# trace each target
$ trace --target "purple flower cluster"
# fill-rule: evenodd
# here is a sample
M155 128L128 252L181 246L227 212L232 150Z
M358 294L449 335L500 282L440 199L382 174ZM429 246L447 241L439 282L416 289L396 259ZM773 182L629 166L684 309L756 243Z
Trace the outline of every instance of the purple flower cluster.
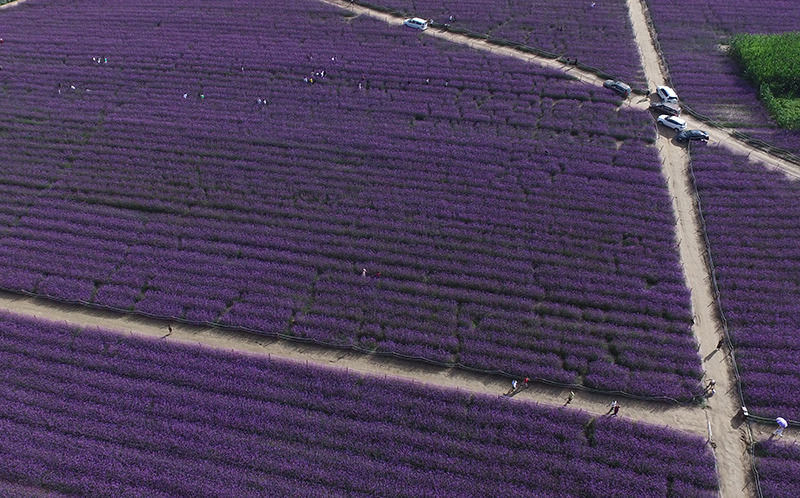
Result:
M7 146L0 149L0 235L0 287L197 323L212 323L496 371L637 394L686 399L699 391L700 368L690 324L689 298L673 243L674 223L671 206L654 150L652 122L645 113L621 108L612 92L578 83L561 73L449 44L313 2L266 3L241 0L212 8L196 0L175 3L77 1L65 4L41 0L0 15L5 96L12 96L0 109Z
M625 0L605 0L597 3L586 0L560 0L556 2L535 2L515 0L371 0L368 3L389 7L421 17L449 24L454 28L462 28L488 35L494 38L505 39L566 57L597 68L623 79L635 86L646 87L637 49L634 43L632 29Z
M796 498L800 485L800 447L795 443L788 445L773 441L761 441L755 444L756 465L764 498Z
M716 496L717 481L712 455L702 438L620 419L594 418L583 412L548 408L412 383L351 375L345 372L184 345L118 335L2 314L0 318L0 482L58 491L70 496L225 497L296 496L368 497L505 496L598 496L611 490L621 495L651 498Z
M758 99L758 90L748 83L731 57L727 53L725 45L732 36L739 33L758 33L769 34L800 31L800 3L794 0L732 1L724 0L646 0L675 88L683 101L700 113L778 147L800 154L800 131L777 129L764 106Z
M745 157L732 155L722 149L701 147L692 151L693 166L705 217L718 284L722 309L727 319L741 375L745 400L751 413L771 417L779 416L800 420L800 402L796 394L800 388L800 308L797 297L800 292L800 251L796 242L800 239L800 186L780 173L750 163Z

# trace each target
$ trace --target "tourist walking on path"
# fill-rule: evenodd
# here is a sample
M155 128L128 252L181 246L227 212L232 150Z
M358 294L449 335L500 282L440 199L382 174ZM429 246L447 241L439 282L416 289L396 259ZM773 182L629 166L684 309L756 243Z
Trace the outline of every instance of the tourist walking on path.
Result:
M610 409L609 410L605 415L609 415L616 410L618 411L618 404L616 400L613 400L610 405Z
M575 396L575 395L574 391L570 391L566 401L564 405L563 406L565 407L571 403Z
M776 420L778 426L773 432L769 439L771 439L776 436L780 438L783 434L784 428L788 427L788 423L783 417L778 417Z

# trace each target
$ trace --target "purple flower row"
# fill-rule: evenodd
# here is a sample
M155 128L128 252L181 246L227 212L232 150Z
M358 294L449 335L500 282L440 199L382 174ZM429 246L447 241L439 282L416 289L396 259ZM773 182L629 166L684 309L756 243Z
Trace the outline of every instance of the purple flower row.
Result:
M553 409L415 384L353 375L306 365L70 327L0 314L0 364L2 371L0 417L0 481L76 495L109 496L256 496L284 492L297 496L438 496L444 486L450 496L536 496L543 494L574 497L587 495L599 486L638 496L666 498L679 489L683 496L714 497L717 485L713 457L702 439L663 428L617 419L593 418L580 411Z
M776 146L800 154L800 130L779 130L758 98L758 90L749 83L728 53L726 45L732 36L739 33L759 33L768 34L800 31L800 3L793 0L773 0L733 2L726 0L646 0L675 88L682 100L698 112Z
M786 444L775 441L764 440L755 444L756 465L762 490L765 498L792 498L797 495L797 491L800 487L800 448L796 443Z
M562 73L452 45L362 17L347 20L338 9L314 3L264 5L242 0L218 9L191 0L178 5L110 3L102 6L83 0L66 7L43 0L0 15L6 93L15 97L1 112L15 146L2 157L9 173L0 177L9 194L0 198L0 283L2 287L164 317L226 325L512 373L649 395L688 398L700 389L688 296L675 249L671 206L652 144L655 134L648 114L618 107L614 94L578 83ZM259 19L272 19L266 33Z
M727 319L742 379L742 386L748 407L752 413L770 417L800 418L800 405L795 394L800 385L800 343L797 338L800 327L800 309L796 297L800 288L800 255L794 249L800 236L800 194L796 183L783 175L718 148L700 148L692 151L692 160L707 225L712 255L715 264L722 308Z

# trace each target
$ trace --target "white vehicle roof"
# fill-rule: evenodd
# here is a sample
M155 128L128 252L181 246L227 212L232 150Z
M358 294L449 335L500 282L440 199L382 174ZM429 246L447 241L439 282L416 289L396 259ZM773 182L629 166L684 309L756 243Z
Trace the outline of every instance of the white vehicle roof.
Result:
M666 86L660 86L658 87L657 88L657 93L662 94L668 98L673 99L677 99L677 95L675 91L670 87Z

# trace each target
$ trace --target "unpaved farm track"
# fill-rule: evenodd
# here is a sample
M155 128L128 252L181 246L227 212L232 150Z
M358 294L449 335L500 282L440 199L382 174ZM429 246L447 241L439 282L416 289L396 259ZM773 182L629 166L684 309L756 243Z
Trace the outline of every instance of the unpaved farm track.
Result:
M621 415L627 418L675 428L710 438L714 445L719 471L722 498L755 496L746 442L751 437L749 425L737 416L740 408L730 358L722 352L711 354L721 334L721 326L716 315L704 245L688 171L688 154L686 148L675 145L668 137L672 132L659 133L656 144L673 203L676 220L676 240L691 296L695 321L693 329L700 344L700 353L708 377L717 380L718 392L705 409L698 406L680 406L657 402L621 400ZM432 385L494 395L505 392L509 386L507 378L433 366L428 364L323 347L216 328L194 326L55 303L51 301L0 292L0 308L15 313L87 327L99 327L107 330L162 338L167 341L191 343L261 355L265 354L353 371L357 373L423 382ZM553 60L444 31L429 29L425 34L470 47L565 71L584 83L602 86L602 78ZM665 82L666 78L653 42L641 0L627 0L634 33L648 85L652 88ZM709 130L711 138L710 146L721 146L761 162L768 167L780 169L793 177L800 178L800 167L757 150L731 137L724 130ZM530 401L555 406L562 406L569 390L541 385L533 385L515 396L515 400ZM570 409L580 409L599 415L605 412L612 397L579 391ZM394 26L401 26L402 19L344 1L320 0L350 10L357 14L378 18ZM625 104L646 110L649 98L632 97ZM771 430L762 426L755 429L761 438ZM688 117L689 127L701 127L701 123ZM795 431L787 431L785 439L795 439ZM18 0L0 7L5 8L25 0Z
M471 372L455 368L444 368L417 361L409 361L387 356L365 354L348 349L338 349L233 330L190 325L109 311L88 309L80 305L60 304L48 300L0 292L0 308L15 314L91 328L95 327L122 334L132 334L160 338L166 341L208 346L219 349L227 349L250 354L269 355L297 361L347 370L359 374L422 382L431 385L499 396L510 388L510 379L500 376ZM621 407L620 416L671 426L702 436L707 436L706 418L699 406L683 406L667 403L631 400L619 398ZM550 405L562 406L570 389L533 384L515 395L513 399L534 401ZM577 391L576 399L569 406L600 415L606 412L613 396Z

